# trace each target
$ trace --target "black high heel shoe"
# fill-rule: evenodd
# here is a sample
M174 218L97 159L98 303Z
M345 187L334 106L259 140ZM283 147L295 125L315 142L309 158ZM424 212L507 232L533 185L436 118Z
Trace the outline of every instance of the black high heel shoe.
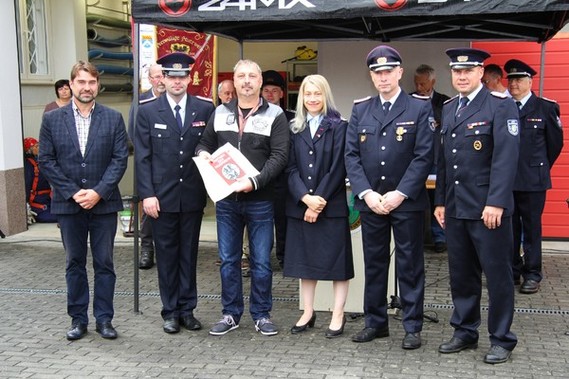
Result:
M314 311L310 319L306 324L298 326L299 325L294 325L291 329L291 333L293 334L297 334L306 331L306 330L309 326L310 328L314 327L316 319L316 314Z
M340 336L344 331L344 327L346 323L346 318L344 315L342 322L342 326L337 330L333 330L329 328L325 331L325 337L328 338L334 338Z

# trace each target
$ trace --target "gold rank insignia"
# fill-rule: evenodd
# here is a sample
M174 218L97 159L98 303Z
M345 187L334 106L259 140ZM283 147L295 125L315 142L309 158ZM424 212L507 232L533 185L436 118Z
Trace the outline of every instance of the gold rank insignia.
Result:
M397 141L401 141L403 140L403 136L407 131L406 129L400 126L396 130L396 135L397 135L396 139Z
M360 143L364 143L366 140L366 134L361 134L360 137Z
M473 148L478 151L480 151L482 148L482 142L479 140L475 140L473 144Z
M467 57L469 56L463 55L462 56L458 56L457 59L458 62L467 62L469 58Z

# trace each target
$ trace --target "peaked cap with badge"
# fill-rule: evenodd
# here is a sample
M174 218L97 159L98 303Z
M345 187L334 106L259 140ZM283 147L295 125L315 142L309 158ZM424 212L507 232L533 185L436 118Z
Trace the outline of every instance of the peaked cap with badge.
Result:
M262 73L262 78L263 80L262 87L269 85L277 86L284 90L285 86L285 83L283 77L277 71L271 70L267 70Z
M402 60L400 55L397 50L389 46L385 45L380 45L371 50L368 55L366 59L366 63L370 70L375 72L385 70L390 70L396 67L401 66Z
M483 66L486 59L490 57L489 53L483 50L471 48L452 48L445 51L451 60L449 64L452 69L464 69L479 66Z
M175 52L163 56L156 61L156 63L161 65L164 73L167 76L183 77L188 76L190 72L191 66L195 61L194 58L184 53L179 52Z
M525 63L519 60L515 59L510 60L505 63L504 68L507 74L507 78L526 77L531 78L538 73L531 67Z

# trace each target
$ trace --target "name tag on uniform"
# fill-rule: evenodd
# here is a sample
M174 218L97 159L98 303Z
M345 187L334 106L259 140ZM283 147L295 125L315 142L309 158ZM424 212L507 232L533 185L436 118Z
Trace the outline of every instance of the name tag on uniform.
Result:
M163 129L163 130L167 129L167 125L165 124L160 124L156 123L155 125L154 123L154 128L157 129Z

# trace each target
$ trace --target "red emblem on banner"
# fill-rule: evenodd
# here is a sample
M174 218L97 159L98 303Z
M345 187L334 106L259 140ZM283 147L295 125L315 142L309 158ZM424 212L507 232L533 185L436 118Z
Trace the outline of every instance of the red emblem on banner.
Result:
M188 12L191 8L192 4L192 0L158 0L158 3L161 10L166 14L173 17L179 17L183 15Z
M406 0L375 0L376 5L381 9L384 10L389 11L393 11L398 10L402 8L406 5L408 1Z

